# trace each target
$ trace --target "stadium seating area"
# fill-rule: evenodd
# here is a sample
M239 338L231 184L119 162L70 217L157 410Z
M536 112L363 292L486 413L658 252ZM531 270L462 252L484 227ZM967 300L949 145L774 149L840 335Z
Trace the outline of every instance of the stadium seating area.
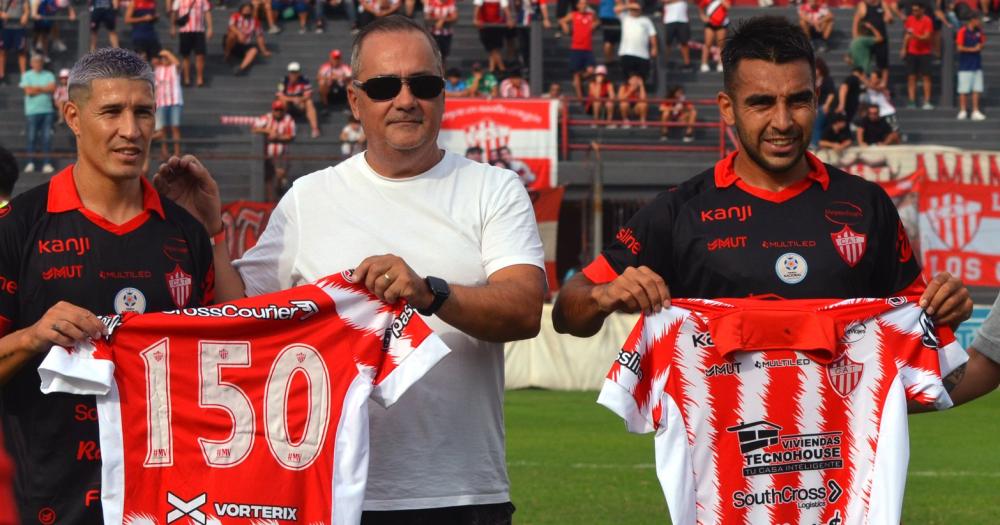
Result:
M230 65L223 62L221 41L226 21L233 12L235 4L213 8L216 33L209 45L205 89L186 88L183 124L184 150L202 156L219 180L225 199L250 197L249 173L257 173L259 150L253 145L247 125L222 124L222 116L257 116L266 112L289 61L298 61L310 81L330 50L341 49L348 56L352 35L342 12L332 12L325 34L299 33L297 20L284 21L284 32L266 37L273 56L259 59L247 76L233 76ZM991 44L999 33L995 21L985 25L988 42L983 58L987 89L981 106L990 119L980 122L954 120L957 110L951 97L941 98L933 111L904 108L905 76L897 53L902 31L899 21L891 26L891 87L896 96L900 128L906 142L984 149L1000 143L1000 72L1000 48ZM635 151L603 151L604 177L611 195L648 194L656 188L685 178L719 158L717 152L678 152L642 151L658 144L659 129L611 129L601 126L594 129L588 124L568 126L568 142L587 145L593 140L606 145L637 146ZM349 115L337 109L320 114L321 138L310 139L305 119L299 120L299 132L290 152L296 157L289 170L293 177L329 165L340 151L338 136ZM8 80L0 89L0 143L15 151L24 151L24 134L21 91L16 87L18 77L13 56L8 56ZM668 85L683 84L689 99L713 99L721 86L721 74L714 72L683 71L677 66L660 61L657 85L650 90L650 97L664 97ZM485 57L472 21L472 1L458 0L459 15L449 64L468 72L474 62L483 62ZM543 71L526 73L543 75L541 86L559 82L563 93L573 92L566 58L570 38L556 38L554 28L543 32ZM852 8L834 8L836 23L829 51L822 53L838 86L850 69L843 59L849 42ZM589 151L573 151L560 164L560 181L572 185L589 184L593 165ZM62 34L69 50L52 56L51 68L69 67L88 38L78 38L78 24L64 22ZM732 20L765 11L795 18L794 7L759 8L744 5L733 8ZM700 128L692 145L719 148L719 134L716 128ZM54 137L54 149L68 154L73 150L68 129L59 126ZM159 24L160 40L169 49L177 49L177 40L169 36L169 18L161 17ZM699 122L718 122L718 111L710 105L699 107ZM702 25L693 4L689 6L693 39L700 40ZM571 120L589 119L580 104L570 103L567 110ZM24 177L20 191L44 179L41 173ZM129 46L129 29L118 19L123 46ZM619 81L618 63L609 64L611 79ZM940 71L934 78L935 98L942 84ZM595 49L600 49L600 31L595 31ZM671 57L675 64L680 61L676 48ZM86 8L77 8L85 20ZM656 110L651 110L651 121L656 119ZM653 16L659 31L663 25ZM63 165L68 159L56 159Z

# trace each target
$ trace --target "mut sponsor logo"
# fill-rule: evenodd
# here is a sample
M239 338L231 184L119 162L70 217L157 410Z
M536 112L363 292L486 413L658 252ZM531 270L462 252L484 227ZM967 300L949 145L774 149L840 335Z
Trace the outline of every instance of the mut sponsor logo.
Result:
M78 442L78 448L76 456L76 460L79 462L90 461L101 461L101 454L99 446L96 441L88 440Z
M742 424L727 428L727 432L736 433L740 446L740 452L743 456L743 471L744 477L816 470L824 470L844 467L841 452L841 435L840 431L807 434L781 435L782 426L763 420L757 422Z
M99 271L98 274L99 279L106 280L124 280L145 279L152 278L152 272L144 270L126 270L122 271Z
M10 295L16 295L18 287L17 281L11 280L4 276L0 275L0 290Z
M754 363L755 368L762 369L780 368L791 367L807 366L811 364L811 360L804 358L784 358L786 359L764 360L756 360Z
M83 265L66 265L68 266L54 267L50 268L42 272L42 276L43 280L55 280L74 279L81 278Z
M714 365L705 370L704 373L705 377L708 378L719 376L726 376L739 374L742 363L738 362L732 362L734 363L718 364Z
M641 356L636 352L632 352L621 349L618 355L617 362L624 367L633 373L641 380L643 376L640 364L641 362Z
M782 240L774 241L766 240L761 242L761 247L765 249L791 249L814 248L818 245L815 240Z
M616 240L622 243L633 255L637 255L641 252L642 246L635 236L632 228L621 228L616 236Z
M711 252L723 249L741 249L747 247L747 236L737 236L733 237L718 238L708 242L707 245L708 250Z
M244 307L233 304L225 304L216 306L178 309L162 312L169 315L181 315L199 317L249 318L264 320L295 320L304 321L319 312L318 305L312 300L291 300L287 306L271 304L263 306Z
M38 240L38 254L68 253L73 253L81 256L88 252L91 248L91 240L87 237L73 237L66 239Z
M829 222L840 225L855 225L861 222L864 216L862 208L853 203L845 201L833 201L824 209L824 216Z
M710 332L699 332L691 335L692 345L696 348L714 347L714 344Z
M760 505L771 506L781 504L794 504L800 509L806 509L820 507L835 503L843 494L843 489L833 480L828 480L826 484L818 487L798 487L786 486L779 489L773 488L758 492L737 491L733 493L733 507L739 509Z
M752 207L749 205L744 205L740 206L733 206L700 211L700 218L701 222L710 222L734 220L741 222L746 222L752 215Z

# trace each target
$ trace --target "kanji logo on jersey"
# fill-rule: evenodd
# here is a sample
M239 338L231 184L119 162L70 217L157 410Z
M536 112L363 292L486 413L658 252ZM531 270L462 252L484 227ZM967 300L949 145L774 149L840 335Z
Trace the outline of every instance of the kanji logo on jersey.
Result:
M166 274L166 279L172 300L177 308L184 308L190 298L191 294L193 280L191 275L183 271L178 263L172 271Z
M966 200L964 195L949 193L938 196L931 196L926 213L932 229L939 238L952 250L961 250L974 239L979 229L983 206L982 202Z
M854 268L864 255L866 247L866 235L856 232L846 225L838 232L830 235L838 252L844 261L851 267Z
M843 467L841 448L841 432L837 431L788 435L781 435L782 427L772 422L762 420L726 428L726 430L737 435L743 460L743 476L767 475L814 470L823 470Z
M864 365L850 359L846 353L827 366L827 375L832 387L840 396L845 397L851 395L860 383L863 376Z

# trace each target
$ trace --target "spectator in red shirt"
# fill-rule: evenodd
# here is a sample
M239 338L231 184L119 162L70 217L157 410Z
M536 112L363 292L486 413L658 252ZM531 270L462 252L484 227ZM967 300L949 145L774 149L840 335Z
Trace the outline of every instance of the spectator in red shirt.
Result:
M295 121L286 111L285 103L276 99L272 104L272 111L258 118L253 127L251 132L265 135L265 183L266 201L275 202L279 188L285 185L287 170L287 161L288 145L295 137Z
M697 110L693 104L687 100L682 86L677 85L670 88L667 94L667 101L659 105L660 117L661 124L675 122L687 124L683 138L683 142L688 143L694 141L694 124L697 118ZM661 132L660 141L668 140L670 127L665 125L661 127Z
M209 0L176 0L173 5L171 17L171 35L177 28L177 23L187 16L187 21L179 27L180 34L179 41L179 53L182 59L183 84L187 86L191 86L190 73L190 54L195 54L195 85L200 88L204 83L204 70L207 41L211 39L213 35L212 19L210 10L211 6Z
M728 11L731 6L730 0L701 0L699 4L699 16L705 25L703 42L701 72L709 72L709 56L714 45L721 49L725 43L726 32L729 22ZM716 64L716 71L721 72L723 67L721 61Z
M424 10L425 22L429 31L433 36L441 52L442 58L445 63L450 52L453 33L452 27L458 16L456 5L456 0L426 0L424 3Z
M514 20L510 8L508 0L474 0L475 9L474 14L474 22L479 32L480 41L489 55L488 70L492 72L505 70L501 52L506 31L504 25L511 29L514 25Z
M498 95L502 98L531 98L530 89L528 83L523 79L520 68L515 67L510 70L508 78L501 82Z
M622 118L622 128L627 129L631 128L630 117L635 117L639 119L641 128L645 129L647 125L647 118L648 110L647 95L643 79L638 73L633 73L624 84L620 86L618 96L620 113Z
M608 78L608 74L606 66L602 64L597 66L594 71L594 76L588 84L586 110L591 113L595 121L600 121L603 109L604 117L609 124L609 128L615 126L609 123L613 120L614 110L614 105L616 94L614 85ZM595 123L590 127L597 127Z
M798 12L799 24L805 34L812 39L820 39L821 43L817 50L822 53L826 52L828 48L829 39L834 27L834 16L827 6L825 1L821 0L806 0L798 7Z
M931 90L932 42L933 25L930 17L925 15L924 6L919 3L913 3L911 13L905 20L905 34L901 54L906 63L907 77L908 108L916 108L916 81L918 74L921 78L923 91L923 101L922 109L929 110L935 108L930 101Z
M259 21L254 17L251 3L242 3L238 12L234 13L230 18L224 45L226 59L235 56L241 63L234 68L234 74L239 75L245 74L253 62L258 53L266 57L271 55L266 46Z
M583 90L582 86L583 78L590 77L593 73L596 62L593 51L592 37L594 29L599 25L596 14L590 7L587 0L578 0L575 11L566 14L566 15L558 21L563 32L572 35L570 48L569 65L575 91L577 98L583 98Z
M342 62L340 50L335 49L330 52L328 61L324 62L320 67L317 74L317 78L320 100L325 108L333 104L341 104L346 103L347 88L352 77L352 71L349 65Z
M295 113L304 114L310 125L312 138L320 137L320 133L316 111L312 99L312 89L310 81L301 74L301 65L297 62L290 62L287 67L287 74L279 85L279 90L276 94L276 100L284 102L289 113Z

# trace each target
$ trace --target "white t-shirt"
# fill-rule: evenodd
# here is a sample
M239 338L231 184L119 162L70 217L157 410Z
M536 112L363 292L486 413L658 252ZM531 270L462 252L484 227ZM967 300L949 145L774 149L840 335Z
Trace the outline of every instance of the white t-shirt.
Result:
M688 15L688 3L684 0L668 0L664 6L663 15L663 24L674 23L685 23L689 22Z
M387 179L375 173L360 153L336 166L299 178L277 206L258 244L235 263L251 296L304 284L338 269L354 267L367 256L391 253L402 257L419 276L435 275L454 285L483 286L491 274L510 265L528 264L543 268L543 252L530 199L514 173L448 153L428 172L405 179ZM389 410L370 404L371 456L364 510L395 510L509 502L509 485L505 465L502 401L504 380L502 345L474 339L433 316L424 320L453 351Z
M619 49L619 56L632 56L646 59L650 59L650 38L656 36L656 29L652 22L649 18L642 16L632 16L626 12L621 17L621 39Z

